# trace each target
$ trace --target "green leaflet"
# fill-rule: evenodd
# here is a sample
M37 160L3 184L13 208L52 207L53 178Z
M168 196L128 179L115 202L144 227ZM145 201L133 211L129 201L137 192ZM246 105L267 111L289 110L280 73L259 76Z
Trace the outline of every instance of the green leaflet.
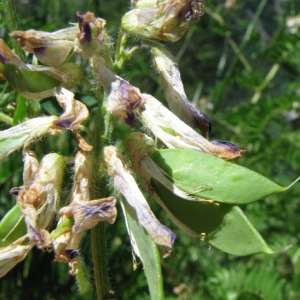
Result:
M49 74L49 76L45 70L35 71L16 66L8 63L9 64L0 64L0 72L4 74L5 77L11 86L21 94L26 97L35 99L40 98L48 97L53 95L53 89L60 86L60 81Z
M25 224L23 215L20 208L18 204L17 204L11 209L10 209L2 219L0 223L0 248L5 247L9 245L18 239L26 234L26 226Z
M176 225L188 234L201 238L205 238L211 245L227 253L237 255L249 255L259 253L266 253L270 254L274 252L268 245L246 217L239 207L227 204L216 204L185 200L177 196L170 191L158 182L154 180L151 180L152 187L156 193L156 199Z
M164 149L152 153L151 157L161 169L168 174L170 180L180 189L191 195L198 197L202 199L231 204L244 204L253 202L272 194L284 191L296 182L299 178L288 187L284 187L280 186L263 176L246 168L199 151L180 149Z
M127 230L129 234L132 243L132 237L133 235L140 258L142 261L149 288L151 299L159 300L164 299L163 281L162 272L161 274L160 255L157 246L147 233L141 226L138 221L136 214L132 207L125 201L121 201L123 211L126 221Z

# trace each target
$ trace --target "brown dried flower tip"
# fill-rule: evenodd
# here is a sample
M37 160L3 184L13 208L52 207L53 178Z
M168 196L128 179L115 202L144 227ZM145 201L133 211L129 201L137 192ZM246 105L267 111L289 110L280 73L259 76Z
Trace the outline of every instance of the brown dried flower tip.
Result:
M122 117L128 125L132 128L134 128L136 124L136 117L134 113L135 108L139 108L144 109L143 100L139 89L133 86L128 82L122 79L118 79L111 84L111 89L108 100L107 111L111 113L117 117Z
M92 12L88 12L85 15L80 12L77 13L78 21L79 31L77 35L77 45L85 59L94 55L96 51L102 48L105 41L105 33L104 28L106 24L105 20L99 18L95 18L95 16Z
M51 33L42 31L37 31L32 29L25 31L15 31L10 34L11 37L17 40L19 44L22 49L31 53L35 54L38 59L43 63L49 66L57 66L63 63L66 59L72 50L74 46L74 41L76 37L76 27L74 26L69 28L68 28L57 31Z

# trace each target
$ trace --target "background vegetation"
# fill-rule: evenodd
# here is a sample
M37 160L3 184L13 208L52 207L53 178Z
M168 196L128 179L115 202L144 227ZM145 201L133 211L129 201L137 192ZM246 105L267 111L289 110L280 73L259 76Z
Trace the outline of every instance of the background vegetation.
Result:
M194 25L182 40L169 46L173 54L177 56L186 92L193 103L211 118L213 127L212 138L228 140L247 150L246 155L236 162L260 173L285 186L299 176L300 158L300 0L225 1L206 0L207 11L200 22ZM163 262L163 272L165 280L165 294L167 299L300 299L300 255L299 242L300 184L286 192L246 206L246 213L265 239L278 250L290 244L294 245L290 250L270 256L258 255L247 257L235 257L211 248L203 242L188 236L178 230L158 207L152 206L159 219L176 233L177 237L172 256ZM81 299L76 290L76 282L68 274L68 266L53 262L53 255L35 250L0 282L0 299L42 299L66 299ZM106 19L108 31L113 37L117 37L121 17L129 8L129 0L109 1L91 0L87 1L47 0L15 0L20 30L35 29L50 31L65 27L70 22L76 22L76 11L93 11L95 15ZM148 292L146 280L141 266L133 272L131 248L124 224L117 221L108 232L109 265L112 285L117 299L147 299ZM123 76L142 91L155 95L159 99L163 99L162 88L155 71L150 71L151 60L146 51L138 51L128 63ZM22 163L20 155L14 154L0 163L0 218L15 201L9 194L9 188L22 184ZM7 85L5 81L0 81L0 111L9 115L13 114L16 94ZM83 239L81 253L86 259L87 267L91 269L89 234ZM88 106L93 107L93 99L83 84L79 93ZM3 16L0 20L0 37L10 43L8 32ZM298 17L298 26L288 27L288 19ZM65 154L72 153L72 147L65 137ZM52 108L46 100L41 104L46 114ZM5 129L5 123L0 123L1 129Z

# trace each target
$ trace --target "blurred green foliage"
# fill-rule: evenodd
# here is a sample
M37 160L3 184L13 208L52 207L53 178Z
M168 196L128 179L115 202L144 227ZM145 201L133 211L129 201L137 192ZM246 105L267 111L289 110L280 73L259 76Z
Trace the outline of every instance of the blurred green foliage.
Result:
M178 61L186 91L191 101L211 118L213 127L212 138L228 140L247 150L246 155L237 162L283 185L288 184L300 174L300 27L287 28L288 18L297 18L300 23L300 0L249 1L230 1L206 0L207 11L199 23L195 24L181 41L169 46ZM240 258L212 249L204 242L188 236L177 229L155 203L150 204L159 219L178 235L173 251L173 256L163 261L166 299L252 299L300 299L300 264L299 235L300 189L299 184L282 195L273 196L246 206L246 213L265 239L277 249L282 249L288 245L294 245L291 249L271 256L261 255ZM67 266L53 262L53 254L35 251L0 281L0 299L82 299L76 292L76 282L68 273ZM90 11L107 20L107 30L113 37L117 36L121 16L130 8L129 0L107 1L90 0L86 1L47 0L15 0L19 29L24 30L31 28L49 31L65 27L71 22L76 22L76 11ZM131 246L123 223L118 221L108 230L109 268L113 290L117 299L147 299L148 289L141 265L133 272ZM150 71L151 62L147 51L137 51L128 63L127 79L144 92L149 92L163 101L162 87L155 70ZM10 187L22 185L22 163L20 155L14 154L0 163L0 217L12 206L15 200L9 193ZM0 112L12 117L15 110L16 94L1 79L0 84ZM86 235L82 242L82 253L88 268L92 268L89 240ZM67 136L62 140L52 139L53 149L56 143L65 143L65 155L72 153L71 138ZM10 43L6 26L1 17L0 22L0 37ZM92 95L82 87L81 97L87 100L89 108L93 108ZM45 111L53 107L47 107L47 100L40 103ZM0 128L5 129L4 123L0 123ZM43 141L39 141L40 147L44 146Z

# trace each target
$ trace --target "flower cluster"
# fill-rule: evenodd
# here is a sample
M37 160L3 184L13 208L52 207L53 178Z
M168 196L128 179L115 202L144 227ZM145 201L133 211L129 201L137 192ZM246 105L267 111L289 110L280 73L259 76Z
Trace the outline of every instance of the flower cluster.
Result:
M23 50L33 54L43 65L35 65L25 64L5 45L4 41L0 41L0 74L21 94L30 99L40 99L54 95L64 112L59 116L45 116L29 119L0 133L0 160L22 147L24 166L23 177L24 185L10 191L17 196L16 207L9 213L15 215L24 229L14 238L2 240L0 251L0 276L4 275L16 264L23 259L34 246L55 251L55 261L69 262L71 274L76 274L79 255L79 245L83 232L94 227L100 222L114 223L117 215L116 199L120 200L132 246L136 255L146 263L142 254L140 236L150 237L150 242L158 246L164 258L170 254L176 235L168 228L160 223L152 211L147 200L153 195L152 179L156 180L177 196L189 200L196 199L177 187L148 155L157 148L151 136L159 140L168 148L191 149L229 160L242 156L244 151L229 142L209 141L211 123L207 115L195 108L188 100L184 90L178 66L173 56L161 45L151 46L151 54L163 85L168 108L151 95L143 93L140 89L118 75L114 70L112 60L106 52L112 44L105 31L106 21L96 17L90 12L85 14L77 13L78 24L52 33L33 30L12 32L11 37L17 40ZM200 0L140 0L132 2L132 9L123 16L121 26L125 41L128 34L134 34L147 41L153 39L175 42L180 39L192 24L197 21L203 13L204 7ZM132 157L131 164L143 183L148 196L143 193L129 167L123 154L116 146L105 144L99 150L99 136L95 132L91 133L89 142L82 136L83 122L91 117L86 105L76 99L71 89L78 85L83 78L81 68L71 60L79 54L83 60L89 59L94 73L105 95L103 103L105 110L102 118L108 115L123 119L133 130L140 123L146 133L135 132L122 142ZM56 153L47 154L39 161L32 149L35 141L46 135L56 135L68 129L75 135L78 146L73 161L73 183L68 202L64 207L60 197L64 184L63 179L66 166L64 157ZM105 169L115 192L114 196L95 198L93 190L99 171L95 166ZM0 225L0 230L9 237L11 229L4 218ZM59 216L56 228L51 232L49 228L52 222ZM134 220L143 231L138 231L130 219Z

